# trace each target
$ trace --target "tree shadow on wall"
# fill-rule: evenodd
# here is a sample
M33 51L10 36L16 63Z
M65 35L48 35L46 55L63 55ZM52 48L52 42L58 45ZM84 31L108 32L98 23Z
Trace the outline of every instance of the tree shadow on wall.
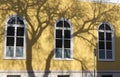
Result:
M82 77L87 77L88 72L90 74L89 77L94 77L94 76L93 72L90 72L88 67L87 66L85 59L82 59L80 60L76 58L73 59L79 62L80 62L82 67L81 66L82 70Z
M55 3L54 0L49 0L51 1L45 0L35 0L31 1L25 0L24 1L20 0L13 0L11 1L7 0L4 0L0 1L0 11L5 11L9 12L4 15L7 16L11 14L19 14L25 18L28 25L26 26L30 29L27 29L27 52L26 63L26 67L28 74L29 77L35 77L35 76L32 64L32 56L33 49L32 51L33 46L38 40L41 36L44 30L49 26L52 26L50 27L54 28L55 19L56 20L63 17L74 21L73 27L74 26L76 30L72 35L73 35L73 39L75 37L81 38L85 41L86 41L90 44L96 48L96 44L92 42L94 41L92 40L96 40L97 38L94 34L89 31L93 30L97 30L96 28L99 23L103 21L108 21L113 22L116 17L114 15L114 17L109 13L114 13L114 11L118 10L118 7L116 6L110 7L108 8L108 6L104 4L98 3L91 3L87 5L90 5L91 11L91 15L93 16L88 15L88 13L90 11L85 10L90 8L88 7L83 5L79 2L76 0L70 0L69 2L69 6L65 5L64 9L62 8L61 10L60 5L62 5L62 4L60 0L57 0ZM48 56L46 62L45 71L45 75L44 73L43 77L48 77L48 76L50 72L50 66L51 60L53 56L53 49L49 55ZM86 38L87 37L82 36L83 33L86 33L92 36L92 38L91 40ZM79 60L75 58L74 60L81 62L82 65L84 69L87 69L86 65L82 62L84 61L80 61ZM33 18L35 18L35 23L33 23ZM84 22L82 23L78 22L80 21ZM107 7L108 9L106 9ZM112 21L111 19L112 17ZM46 19L43 19L44 18Z
M59 2L58 2L54 4L56 6L51 6L47 1L49 0L39 0L41 1L37 0L31 1L23 0L25 1L18 0L14 1L16 0L12 1L5 0L0 2L1 6L0 7L0 11L7 12L5 16L7 17L8 16L12 14L18 14L24 17L27 23L27 27L30 29L27 29L27 48L26 52L27 50L26 63L26 67L28 74L29 77L35 77L35 76L32 64L32 55L33 57L32 52L33 52L32 50L33 46L38 40L41 36L42 32L49 26L53 26L54 25L53 23L53 19L55 16L54 14L57 12L53 10L57 10L59 5L58 6ZM50 65L50 60L52 57L51 55L53 55L52 52L53 52L52 50L50 56L49 54L47 61L48 63L46 65L46 69L45 67L46 70L49 69ZM36 22L35 23L31 23L35 21L31 20L33 19L34 16ZM51 2L49 3L53 3L54 0ZM29 14L32 12L34 14ZM38 23L35 25L33 24ZM43 18L44 16L45 20Z
M53 58L54 50L52 50L48 56L46 62L45 71L43 77L48 77L49 73L51 73L50 68L51 59Z

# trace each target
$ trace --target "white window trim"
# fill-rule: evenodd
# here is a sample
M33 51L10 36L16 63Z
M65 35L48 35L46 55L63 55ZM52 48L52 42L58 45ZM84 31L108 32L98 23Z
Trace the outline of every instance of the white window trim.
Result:
M58 20L57 21L54 26L54 60L73 60L73 34L72 36L73 30L72 32L73 28L72 25L69 20L62 18ZM71 34L71 38L70 45L71 43L70 47L71 45L70 51L71 49L71 57L69 58L57 58L55 57L55 53L56 49L55 51L56 47L56 40L55 42L56 36L56 31L57 27L56 26L59 21L67 21L69 23L70 27ZM63 49L62 52L64 52ZM64 55L63 53L62 55Z
M5 31L4 31L5 33L4 33L5 42L4 42L4 59L26 59L26 30L27 28L26 28L27 26L26 26L26 22L25 19L23 18L24 25L23 26L24 26L24 46L23 46L23 57L16 57L14 56L14 57L8 57L6 56L6 47L8 47L6 45L7 42L6 41L7 41L6 38L7 37L7 28L9 26L7 23L9 21L9 19L11 19L12 17L15 17L16 15L13 15L7 18L6 23L5 23ZM17 25L15 26L16 29L16 26L19 27L20 25L17 24L14 24L14 25ZM14 54L15 55L16 52ZM17 49L15 48L15 49ZM15 46L14 47L15 47Z
M100 25L98 26L98 61L115 61L115 51L114 51L114 29L113 26L109 23L108 22L102 22L102 23L100 23ZM106 59L106 55L105 55L105 59L101 59L99 58L99 28L102 24L108 24L110 27L111 28L112 41L111 42L112 42L112 59ZM104 31L103 31L104 32ZM106 53L105 53L106 54Z

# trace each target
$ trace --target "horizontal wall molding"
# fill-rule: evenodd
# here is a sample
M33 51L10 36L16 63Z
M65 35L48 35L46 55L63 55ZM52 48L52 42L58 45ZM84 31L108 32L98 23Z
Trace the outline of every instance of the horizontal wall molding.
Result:
M32 72L39 73L95 73L93 72L98 73L120 73L120 70L94 70L96 71L92 70L82 70L84 71L80 70L81 71L77 70L79 71L73 70L45 70L47 71L41 70L32 70L34 71L28 70L29 71L25 70L0 70L0 73L29 73L27 72L32 73Z
M101 3L112 4L119 5L120 3L120 1L116 0L110 1L106 1L94 0L78 0L80 3L80 1L85 2L94 2Z
M87 70L88 71L84 70L86 71L82 71L80 70L81 71L71 70L48 70L44 71L40 70L33 70L35 71L27 70L29 71L25 70L0 70L0 73L28 73L26 72L33 73L31 72L40 73L93 73L95 71L91 71Z
M97 73L120 73L120 70L98 70Z

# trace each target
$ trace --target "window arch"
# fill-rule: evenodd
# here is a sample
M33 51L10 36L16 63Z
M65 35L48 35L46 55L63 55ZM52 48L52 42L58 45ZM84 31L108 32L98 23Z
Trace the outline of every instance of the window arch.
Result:
M114 32L112 26L108 23L105 22L101 24L98 29L99 40L98 43L99 41L98 46L98 50L99 56L98 54L99 60L109 60L107 61L111 60L109 61L114 60L114 44L113 46L114 42Z
M71 32L72 34L72 29L71 25L69 21L65 19L61 19L58 21L57 22L55 25L55 46L54 57L57 59L71 59L72 57L72 43L71 40L72 42L72 37Z
M25 52L26 48L26 44L25 46L26 38L26 26L24 18L20 17L22 16L17 15L14 15L10 16L6 22L5 33L5 50L4 54L6 59L25 59L25 55L26 53L25 54L26 50Z

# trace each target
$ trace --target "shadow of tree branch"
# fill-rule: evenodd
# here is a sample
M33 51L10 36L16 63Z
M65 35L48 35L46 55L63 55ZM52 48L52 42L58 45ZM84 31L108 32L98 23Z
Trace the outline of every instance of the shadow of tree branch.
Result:
M27 33L30 35L27 35L27 49L26 66L29 77L35 77L34 70L32 64L32 59L33 55L32 54L33 50L32 48L34 45L38 40L41 36L44 30L49 26L53 26L54 22L54 20L64 17L65 18L70 19L75 21L74 26L78 28L77 29L72 35L73 35L73 39L75 37L81 38L89 43L93 46L96 47L96 46L93 42L80 34L85 33L87 33L93 37L93 39L96 39L96 35L95 37L94 34L93 34L88 31L94 30L95 24L104 20L105 21L112 20L108 17L114 17L108 13L111 12L115 12L113 11L119 7L115 6L108 8L110 9L105 9L107 6L103 4L93 3L89 6L91 7L93 11L92 10L93 15L90 19L85 11L86 10L85 7L87 7L82 5L79 3L75 1L77 0L71 0L71 5L67 7L67 5L65 5L66 7L61 12L60 5L61 5L59 0L54 3L54 0L51 1L52 6L51 4L50 6L50 2L47 0L33 0L31 1L27 0L21 1L23 0L14 0L10 1L6 0L1 0L0 3L0 11L8 11L6 12L12 11L13 12L22 15L26 20L28 25L27 26L32 30L27 30ZM54 50L52 50L48 56L46 62L45 71L43 77L48 77L49 73L50 73L50 68L51 58L52 60ZM84 70L88 70L88 69L85 63L84 64L84 59L78 60L80 59L75 58L73 59L79 61L82 65L82 69ZM35 10L35 14L31 15L28 13L32 10L30 9ZM79 22L80 19L83 23L81 25ZM35 22L32 19L32 17L35 18ZM42 18L46 18L43 22ZM33 23L39 23L36 25ZM89 27L85 28L87 24L87 26ZM6 14L7 15L9 13L6 13ZM87 17L86 18L86 19L83 18ZM0 34L3 35L3 34L4 33ZM41 15L44 14L46 15ZM76 16L76 21L75 19ZM44 24L46 25L43 25Z
M51 73L50 68L51 59L53 58L53 54L54 50L52 50L48 56L46 62L45 71L43 77L48 77L49 73Z

